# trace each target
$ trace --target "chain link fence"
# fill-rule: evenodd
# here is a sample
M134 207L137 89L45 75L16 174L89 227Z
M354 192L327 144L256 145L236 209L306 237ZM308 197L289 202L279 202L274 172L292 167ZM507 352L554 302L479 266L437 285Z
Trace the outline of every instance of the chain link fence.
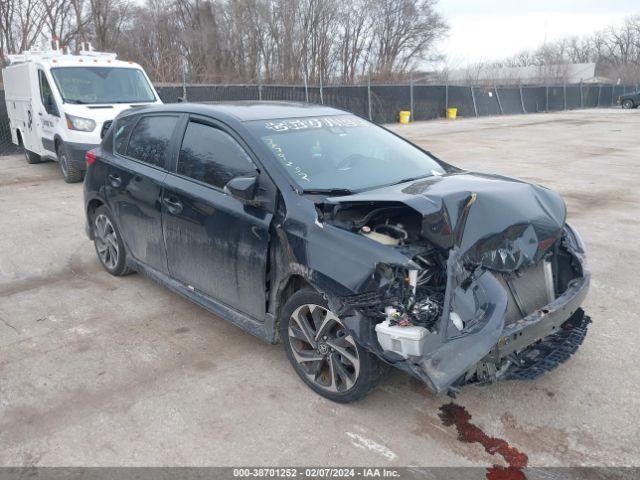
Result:
M155 87L164 103L174 103L183 99L190 102L235 101L239 100L304 102L328 105L356 113L378 123L392 123L398 121L400 110L412 111L412 121L430 120L444 117L447 108L457 108L458 117L474 117L519 114L616 106L620 95L640 90L640 85L583 84L538 86L479 87L442 85L402 85L315 86L269 85L163 85ZM4 91L0 89L0 156L15 153L19 150L11 141L11 134Z

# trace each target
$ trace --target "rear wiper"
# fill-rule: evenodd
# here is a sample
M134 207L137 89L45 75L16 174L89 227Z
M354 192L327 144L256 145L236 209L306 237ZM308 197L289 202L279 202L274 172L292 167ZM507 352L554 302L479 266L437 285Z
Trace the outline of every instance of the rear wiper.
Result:
M350 195L353 193L351 190L342 188L333 188L329 189L304 189L303 192L305 194L317 194L338 195Z

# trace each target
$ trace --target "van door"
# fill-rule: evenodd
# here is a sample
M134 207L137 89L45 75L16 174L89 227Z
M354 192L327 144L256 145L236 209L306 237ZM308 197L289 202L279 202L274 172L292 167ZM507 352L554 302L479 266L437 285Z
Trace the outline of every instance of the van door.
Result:
M39 132L43 148L48 152L55 154L55 149L54 136L55 124L60 120L60 114L49 82L44 71L39 69L38 72L38 81L40 97L40 101L37 109Z

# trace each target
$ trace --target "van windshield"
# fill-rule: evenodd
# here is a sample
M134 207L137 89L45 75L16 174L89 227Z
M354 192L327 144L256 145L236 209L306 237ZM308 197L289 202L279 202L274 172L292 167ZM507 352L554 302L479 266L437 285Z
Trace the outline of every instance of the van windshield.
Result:
M155 96L152 89L142 71L135 68L91 67L57 67L50 70L62 97L65 103L88 104L103 104L149 102L155 101Z
M430 155L384 129L353 115L328 116L254 121L246 123L250 131L263 142L302 191L310 193L345 193L373 188L446 173L443 167Z

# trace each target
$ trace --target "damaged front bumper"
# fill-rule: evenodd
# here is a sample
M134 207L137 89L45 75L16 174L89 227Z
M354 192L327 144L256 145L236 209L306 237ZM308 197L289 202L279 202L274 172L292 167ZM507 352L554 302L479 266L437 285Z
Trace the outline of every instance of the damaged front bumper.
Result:
M371 323L358 314L347 319L347 323L361 342L388 363L422 380L433 393L454 395L463 385L470 383L486 383L510 379L532 379L562 363L575 352L584 339L590 319L580 308L588 292L591 276L585 261L583 246L570 245L567 249L574 261L577 275L568 282L564 291L548 304L515 321L507 314L510 295L498 273L487 270L481 270L461 281L469 273L461 267L459 254L453 252L448 261L448 280L445 311L465 311L465 328L461 331L455 328L446 314L442 316L438 329L427 336L422 357L401 358L388 351L383 351L372 333L368 333L362 326Z
M477 281L494 300L494 306L478 324L479 328L449 339L423 357L418 363L396 362L395 365L423 380L430 390L438 394L455 394L459 388L468 383L475 382L485 383L508 379L530 379L566 360L577 348L584 338L589 320L580 307L588 292L590 275L587 271L582 277L573 280L568 289L551 303L516 322L505 326L506 293L492 274L487 272ZM538 343L543 343L548 339L548 343L541 345L543 352L532 357L530 353Z

